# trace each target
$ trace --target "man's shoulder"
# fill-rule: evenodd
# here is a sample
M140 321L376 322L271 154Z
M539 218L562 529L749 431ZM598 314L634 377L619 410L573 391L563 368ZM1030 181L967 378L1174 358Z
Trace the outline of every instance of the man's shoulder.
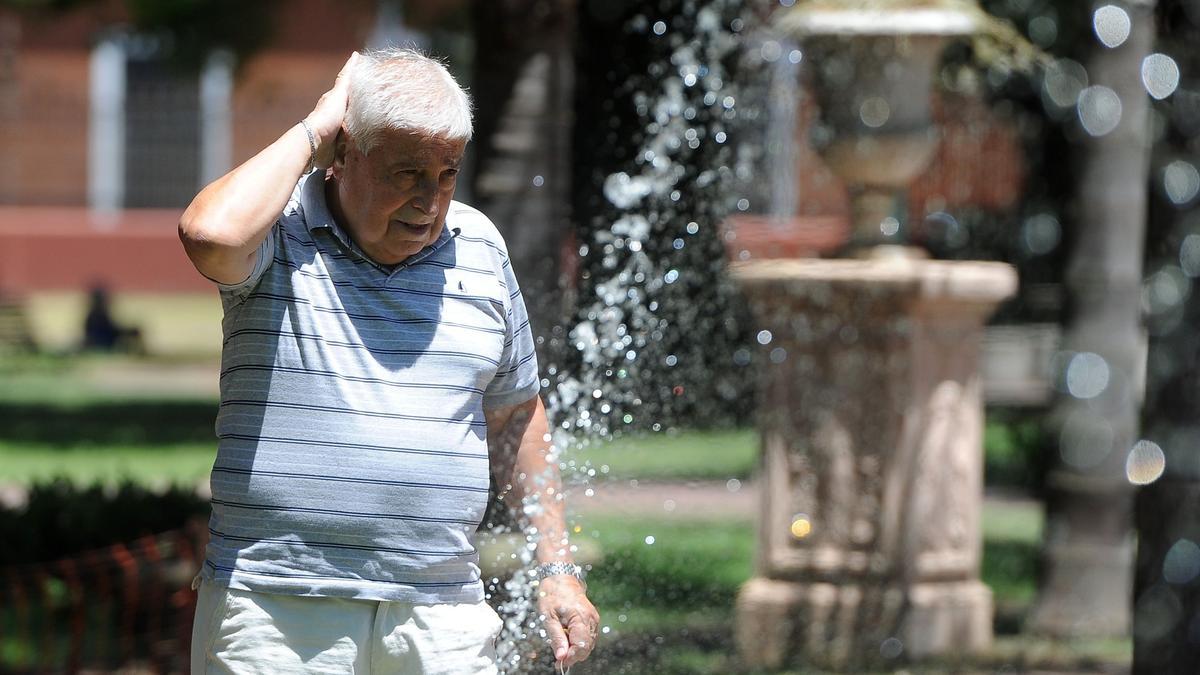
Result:
M476 208L461 202L452 201L447 216L447 226L459 230L459 238L467 241L480 242L507 255L506 245L502 236L495 224L484 214Z

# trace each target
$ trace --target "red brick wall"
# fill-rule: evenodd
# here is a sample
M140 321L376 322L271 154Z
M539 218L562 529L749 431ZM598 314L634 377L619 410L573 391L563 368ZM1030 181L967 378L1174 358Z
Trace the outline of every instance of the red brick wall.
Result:
M0 102L0 145L4 150L4 161L0 163L0 204L81 205L87 201L88 91L88 56L87 52L56 50L26 50L18 53L13 66L13 79L6 87Z

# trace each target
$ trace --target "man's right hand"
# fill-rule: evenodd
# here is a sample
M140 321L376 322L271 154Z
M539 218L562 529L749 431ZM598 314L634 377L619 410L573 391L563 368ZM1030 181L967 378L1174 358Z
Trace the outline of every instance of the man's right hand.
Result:
M339 73L332 88L320 97L314 109L305 119L314 136L317 148L316 157L316 166L320 168L328 168L332 163L337 136L342 127L347 108L349 80L354 66L359 57L358 52L354 52L348 59Z

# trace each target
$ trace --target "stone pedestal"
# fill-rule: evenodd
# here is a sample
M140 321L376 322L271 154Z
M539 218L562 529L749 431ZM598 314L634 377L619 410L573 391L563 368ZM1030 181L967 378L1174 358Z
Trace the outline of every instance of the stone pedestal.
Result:
M883 260L779 260L734 264L733 271L759 320L761 355L760 414L763 489L755 577L742 588L737 605L737 642L743 658L751 667L776 668L796 662L824 668L853 669L869 664L981 650L991 643L992 602L990 590L979 581L983 419L978 359L984 322L999 302L1016 291L1016 275L1010 266L994 263L891 259Z

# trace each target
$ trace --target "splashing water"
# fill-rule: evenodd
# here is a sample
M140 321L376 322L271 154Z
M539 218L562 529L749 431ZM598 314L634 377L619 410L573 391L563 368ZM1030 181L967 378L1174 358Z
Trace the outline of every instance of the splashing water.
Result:
M650 66L657 86L630 93L642 131L633 164L607 174L597 186L612 217L589 231L578 251L590 274L588 293L580 298L576 321L558 347L572 365L546 367L553 383L546 397L547 413L553 426L551 438L564 485L590 496L597 472L590 462L572 457L591 443L638 424L658 431L660 424L646 424L643 392L655 384L646 373L698 360L677 353L657 357L655 347L675 326L663 312L670 286L685 283L690 270L678 267L673 258L695 242L705 228L715 228L730 199L727 183L733 172L723 162L730 131L726 124L736 118L736 92L725 64L738 45L734 32L743 25L737 3L730 0L682 0L679 14L688 19L690 36L671 30L671 22L639 13L625 22L625 30L641 39L663 41L665 57ZM522 546L511 554L519 570L495 589L505 597L499 608L506 621L498 647L499 666L502 673L531 672L543 663L547 652L545 631L536 610L536 586L530 573L540 535L526 526ZM711 166L697 166L698 150L714 147L718 162ZM679 221L679 233L668 237L669 250L660 245L665 224ZM522 514L527 517L545 507L536 497L526 500ZM703 190L704 204L685 203L684 193L691 189ZM602 617L601 633L607 633L612 618ZM682 385L669 389L678 395Z

